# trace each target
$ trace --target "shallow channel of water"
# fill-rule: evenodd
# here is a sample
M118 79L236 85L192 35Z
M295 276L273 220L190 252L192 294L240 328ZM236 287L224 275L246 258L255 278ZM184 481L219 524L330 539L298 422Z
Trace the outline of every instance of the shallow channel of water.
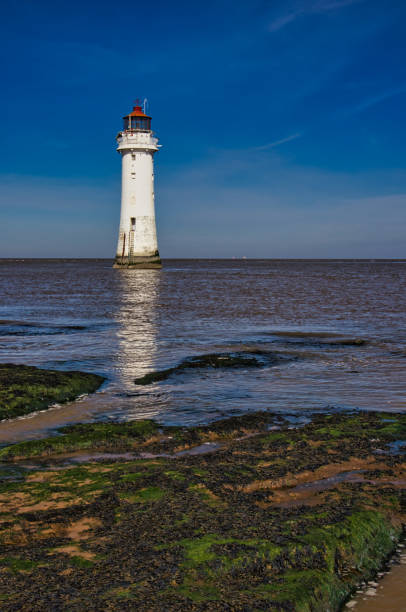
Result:
M76 402L28 417L0 424L0 443L35 437L66 423L104 419L152 418L167 424L196 424L252 410L267 409L284 412L348 408L395 411L406 409L406 310L406 262L389 261L199 260L167 260L162 270L125 271L112 269L110 260L0 260L0 362L23 363L64 370L75 369L100 373L108 379L100 392ZM223 368L179 371L160 382L136 387L133 380L149 372L174 366L186 358L200 354L258 350L272 352L283 360L258 368Z

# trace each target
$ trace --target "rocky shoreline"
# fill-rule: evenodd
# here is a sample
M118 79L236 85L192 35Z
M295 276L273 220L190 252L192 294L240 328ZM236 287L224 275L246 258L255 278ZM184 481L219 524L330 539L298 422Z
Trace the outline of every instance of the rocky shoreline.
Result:
M340 609L362 581L373 580L401 537L406 515L406 460L401 442L406 439L406 414L356 413L313 414L307 424L284 415L262 412L220 421L199 428L165 427L151 421L85 424L65 427L54 437L7 446L0 450L0 602L4 611L76 610L199 611L235 611L268 610L332 612Z
M17 364L0 364L0 420L14 418L28 414L38 410L45 410L55 403L63 403L74 400L81 394L92 393L98 389L105 379L99 375L75 371L65 372L45 369Z

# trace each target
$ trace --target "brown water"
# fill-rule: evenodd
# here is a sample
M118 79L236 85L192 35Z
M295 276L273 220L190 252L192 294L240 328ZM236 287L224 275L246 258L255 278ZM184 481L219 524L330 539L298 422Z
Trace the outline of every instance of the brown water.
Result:
M64 423L84 420L152 418L168 424L202 423L221 417L266 408L286 413L353 408L393 411L406 410L406 261L166 260L163 270L113 271L110 260L0 260L0 360L65 370L76 369L100 373L108 379L100 392L66 406L0 424L0 443L38 436ZM174 366L187 356L256 350L271 352L286 359L262 368L194 370L185 370L163 381L146 386L135 386L132 380L153 370Z

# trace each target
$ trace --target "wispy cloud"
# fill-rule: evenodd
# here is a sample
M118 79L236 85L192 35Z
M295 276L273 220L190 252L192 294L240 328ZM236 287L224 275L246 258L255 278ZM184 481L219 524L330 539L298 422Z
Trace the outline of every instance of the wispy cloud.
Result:
M271 32L275 32L280 30L290 23L294 21L298 18L306 15L323 14L333 11L365 1L366 0L319 0L315 2L304 2L297 4L288 12L282 15L275 17L268 26L268 30Z
M372 180L368 174L331 173L316 169L282 165L278 157L252 161L249 156L242 156L238 170L242 178L238 186L222 179L230 176L230 166L235 166L236 162L225 157L208 160L204 173L199 166L200 176L191 167L161 185L158 215L160 222L160 238L162 251L173 257L191 256L195 257L206 256L228 257L245 254L251 257L405 257L404 235L406 224L406 191L393 192L391 187L387 190L391 179L383 177L383 183L378 189L379 179ZM250 214L247 224L247 205L248 201ZM176 210L168 204L176 201ZM193 201L193 214L189 209Z
M268 30L271 32L275 32L280 30L300 16L304 14L305 10L297 10L275 18L268 26Z
M303 132L295 132L283 138L260 145L254 146L250 146L243 148L231 148L219 149L221 148L211 149L212 153L218 157L224 156L224 159L230 160L230 155L233 155L233 164L238 166L242 157L247 153L263 152L274 149L284 144L295 140L303 136Z
M251 150L261 151L262 150L272 149L289 142L297 139L301 137L302 133L301 132L297 132L286 137L272 142L267 143L263 145L255 147Z
M374 95L369 96L352 107L345 112L346 115L352 115L361 112L386 100L402 93L406 92L406 84L402 86L395 88L391 88Z

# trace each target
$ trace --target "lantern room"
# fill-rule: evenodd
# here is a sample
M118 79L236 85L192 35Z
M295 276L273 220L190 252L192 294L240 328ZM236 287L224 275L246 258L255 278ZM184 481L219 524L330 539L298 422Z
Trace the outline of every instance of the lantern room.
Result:
M151 117L147 116L143 111L141 105L135 105L132 112L123 118L124 122L124 131L130 132L139 131L151 131Z

